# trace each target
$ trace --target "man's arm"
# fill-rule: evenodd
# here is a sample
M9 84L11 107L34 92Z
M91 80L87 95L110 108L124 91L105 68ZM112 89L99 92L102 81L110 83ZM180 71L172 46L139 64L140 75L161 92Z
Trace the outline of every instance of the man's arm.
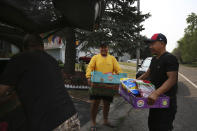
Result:
M115 57L113 57L113 62L114 70L116 74L122 73L122 69L121 69L119 64Z
M7 85L0 85L0 105L4 103L9 100L11 100L9 99L13 96L12 95L11 96L9 90L11 87Z
M90 78L91 76L91 72L95 69L96 63L96 61L95 56L93 56L89 64L88 65L87 69L86 70L86 78Z
M178 77L178 73L177 71L173 71L171 72L167 72L167 75L168 79L163 83L161 87L160 87L151 94L148 98L148 102L150 105L154 104L154 103L160 95L164 94L165 93L175 85L177 81Z
M140 80L144 80L148 78L150 74L150 68L146 71L148 72L146 72L136 79Z

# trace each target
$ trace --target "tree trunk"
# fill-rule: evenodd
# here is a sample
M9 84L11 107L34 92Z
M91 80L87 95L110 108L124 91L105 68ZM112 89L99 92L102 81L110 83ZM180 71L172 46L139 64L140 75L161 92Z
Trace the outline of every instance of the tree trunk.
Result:
M75 73L75 69L76 53L76 47L75 43L76 39L75 36L75 32L73 28L66 28L65 31L66 44L65 55L65 59L64 72L68 75L72 75Z

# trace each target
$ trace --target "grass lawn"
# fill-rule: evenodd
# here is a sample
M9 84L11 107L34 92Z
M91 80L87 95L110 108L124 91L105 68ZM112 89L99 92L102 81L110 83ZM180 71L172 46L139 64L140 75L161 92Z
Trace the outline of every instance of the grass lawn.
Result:
M136 67L136 64L134 63L120 62L118 63L122 65L123 65Z
M136 71L135 70L127 69L122 69L123 71L123 73L127 73L129 78L135 78L136 76Z
M192 64L183 64L184 66L193 67L197 67L197 62L193 62Z
M136 74L136 70L128 69L126 69L122 68L123 72L128 74L128 77L131 78L135 78ZM119 63L120 65L131 66L132 67L136 67L136 64L134 63L120 62Z

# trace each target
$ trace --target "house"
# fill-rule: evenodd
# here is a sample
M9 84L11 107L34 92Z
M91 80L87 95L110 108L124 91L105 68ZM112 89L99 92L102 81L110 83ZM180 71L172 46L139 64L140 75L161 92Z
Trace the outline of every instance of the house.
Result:
M56 36L53 38L53 40L44 41L44 48L46 52L52 56L58 61L60 61L64 63L65 59L65 51L66 41L63 41L60 37Z
M57 36L50 38L52 39L45 42L44 43L44 47L46 52L52 56L57 60L59 60L63 62L64 64L65 59L65 55L66 41L61 40L61 38ZM91 56L99 53L100 52L98 48L90 48L88 51L84 52L86 51L81 51L82 47L86 45L87 43L86 41L80 44L76 47L76 58L78 63L80 61L78 61L80 57L85 56ZM128 53L124 53L123 56L119 57L118 57L115 52L115 54L111 54L116 57L118 61L122 62L126 62L130 59L130 55ZM113 52L113 49L110 49L109 52Z

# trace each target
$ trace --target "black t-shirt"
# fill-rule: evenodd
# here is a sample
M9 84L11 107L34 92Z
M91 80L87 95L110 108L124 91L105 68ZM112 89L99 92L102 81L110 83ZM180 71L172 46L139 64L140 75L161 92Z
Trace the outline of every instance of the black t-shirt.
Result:
M158 58L154 57L153 58L150 65L150 79L152 83L156 86L156 89L160 87L168 78L167 76L167 72L176 71L177 71L178 74L179 64L176 58L176 57L171 54L167 52L166 52ZM170 90L165 93L165 95L171 96L175 96L177 91L177 81L176 83Z
M70 117L76 113L73 103L64 86L64 81L60 69L59 69L57 61L49 55L43 51L32 51L30 52L22 53L15 56L11 59L6 68L0 79L0 84L14 86L24 108L27 118L28 122L29 130L34 131L50 131L57 127L65 121Z

